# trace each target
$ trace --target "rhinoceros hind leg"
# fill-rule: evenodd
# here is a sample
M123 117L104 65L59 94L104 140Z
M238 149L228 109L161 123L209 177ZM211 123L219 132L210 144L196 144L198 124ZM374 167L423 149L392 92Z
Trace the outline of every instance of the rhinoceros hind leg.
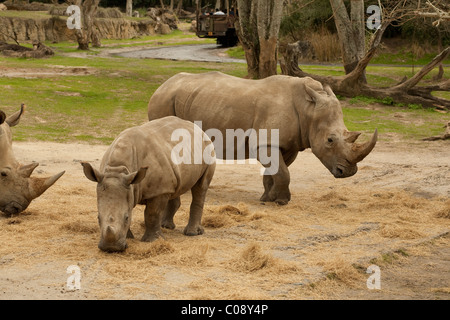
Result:
M190 213L188 225L185 228L183 233L188 236L200 235L204 233L204 229L201 225L202 214L207 191L211 182L215 169L215 165L207 167L208 168L202 177L194 186L191 190L192 196L192 202L190 208Z
M273 180L272 176L268 175L264 175L263 178L264 192L260 199L260 201L265 202L271 201L269 197L269 193L273 185Z
M179 197L169 201L165 209L163 214L161 226L164 228L171 229L171 230L175 229L175 224L173 220L173 218L175 214L179 208L181 204L180 197Z

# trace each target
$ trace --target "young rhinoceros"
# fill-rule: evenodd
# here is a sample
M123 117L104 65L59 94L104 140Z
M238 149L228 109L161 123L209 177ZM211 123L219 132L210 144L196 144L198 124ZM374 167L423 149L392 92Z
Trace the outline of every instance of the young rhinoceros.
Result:
M0 210L8 215L17 214L27 209L32 200L40 196L60 178L65 173L64 171L51 177L43 178L31 177L33 170L40 164L36 163L25 165L20 164L14 157L12 146L12 138L11 127L16 126L19 122L25 110L25 105L22 104L21 109L7 118L3 111L0 111Z
M197 125L173 116L149 122L141 126L130 128L120 134L105 153L99 170L94 169L89 163L82 162L85 176L90 180L98 183L97 190L98 214L101 236L98 247L104 251L124 251L127 247L126 238L133 238L130 228L132 210L138 204L146 205L145 214L145 232L141 241L152 242L162 235L161 226L174 229L173 217L180 206L180 196L190 190L192 194L189 221L183 233L190 236L203 234L201 220L206 193L215 171L215 152L211 141Z

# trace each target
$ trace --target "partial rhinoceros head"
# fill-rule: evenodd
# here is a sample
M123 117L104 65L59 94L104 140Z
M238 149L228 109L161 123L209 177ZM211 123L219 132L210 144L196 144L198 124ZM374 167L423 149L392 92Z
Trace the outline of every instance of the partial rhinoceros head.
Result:
M361 132L349 132L346 127L343 120L343 112L339 101L329 86L325 85L324 91L319 92L305 85L307 96L307 100L315 104L311 122L309 129L309 138L312 151L320 160L329 171L337 178L343 178L353 176L357 171L357 163L363 160L373 149L377 141L378 133L376 129L370 140L363 144L355 143Z
M10 128L18 124L26 106L22 105L21 110L6 118L4 111L0 111L0 210L8 215L20 213L26 209L32 200L38 197L57 181L65 172L62 172L50 178L39 178L31 177L32 171L40 164L34 163L27 165L21 165L15 158L12 151L12 137Z

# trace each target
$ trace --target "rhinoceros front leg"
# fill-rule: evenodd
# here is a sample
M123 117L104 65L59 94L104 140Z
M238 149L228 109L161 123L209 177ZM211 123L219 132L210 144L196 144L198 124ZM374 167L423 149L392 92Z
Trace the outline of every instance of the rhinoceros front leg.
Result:
M174 216L181 204L180 197L179 197L169 201L164 211L161 226L164 228L171 229L171 230L175 229L175 225L173 219Z
M270 201L281 205L285 205L291 200L291 195L289 190L290 178L290 174L288 168L284 159L280 151L277 148L277 151L271 150L265 150L265 154L269 154L269 156L273 160L269 163L259 160L265 168L266 166L265 173L263 180L265 191L260 200L266 202ZM271 155L270 152L275 152L278 154ZM273 174L269 173L276 172Z
M161 229L161 217L168 203L169 199L169 195L163 195L151 199L146 201L146 208L144 213L145 223L145 227L146 229L141 241L147 242L151 242L163 236Z

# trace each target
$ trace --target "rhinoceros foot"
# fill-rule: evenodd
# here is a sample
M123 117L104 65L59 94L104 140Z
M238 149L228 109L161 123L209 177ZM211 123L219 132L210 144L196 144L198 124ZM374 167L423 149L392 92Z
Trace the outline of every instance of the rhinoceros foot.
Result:
M266 192L261 196L260 201L265 202L274 202L279 205L287 205L291 198L291 195L289 191L278 191L273 188L268 192Z
M201 235L204 233L204 229L203 227L199 225L195 227L190 227L188 224L184 230L184 235L188 236L192 236Z
M146 231L141 240L143 242L151 242L155 241L160 238L164 238L162 233L160 230L159 232L155 232L151 233Z
M161 227L172 230L174 230L176 226L174 222L172 221L164 221L161 223Z

